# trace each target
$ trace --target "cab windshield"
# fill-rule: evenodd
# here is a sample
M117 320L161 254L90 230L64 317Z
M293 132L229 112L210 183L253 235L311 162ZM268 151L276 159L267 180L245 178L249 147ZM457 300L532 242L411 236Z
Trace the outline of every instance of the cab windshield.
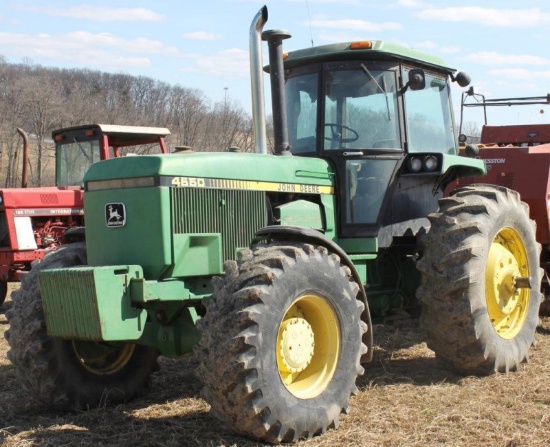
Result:
M90 140L82 142L73 142L56 146L56 182L57 186L68 186L83 185L83 181L84 175L90 166L94 163L100 160L100 146L98 140Z
M396 70L383 68L371 62L325 64L321 92L324 107L322 127L318 130L317 117L319 102L319 73L306 73L291 77L287 81L286 88L290 144L294 153L310 152L315 150L318 135L322 137L322 148L327 151L357 149L389 149L400 150L402 146L398 111Z

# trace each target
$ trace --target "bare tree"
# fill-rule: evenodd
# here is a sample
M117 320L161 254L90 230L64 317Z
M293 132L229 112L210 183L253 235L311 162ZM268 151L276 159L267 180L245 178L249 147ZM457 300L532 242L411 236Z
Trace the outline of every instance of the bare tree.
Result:
M468 137L468 143L477 143L480 141L481 133L481 129L478 123L472 121L468 121L463 124L462 129L462 133Z
M206 119L208 114L208 107L202 93L198 90L185 88L177 86L172 89L170 97L167 105L168 121L173 128L176 139L176 145L181 146L188 146L196 149L198 144L202 126Z
M240 105L226 94L224 100L212 106L202 91L169 84L146 77L135 77L124 74L112 74L85 69L59 69L45 68L27 61L20 64L9 64L0 54L0 142L2 173L1 184L14 187L19 180L21 169L20 162L21 142L14 129L21 127L29 134L33 159L29 181L31 185L41 185L53 180L53 169L48 169L54 154L48 151L52 144L50 140L52 131L58 128L93 123L157 126L168 127L172 134L169 144L191 146L194 150L221 151L237 145L242 151L252 151L254 147L252 119Z
M48 161L47 148L52 146L46 141L51 139L51 131L61 124L65 110L62 106L62 92L60 78L53 77L47 72L41 71L32 76L17 81L15 89L21 101L22 111L28 123L28 131L33 134L35 141L36 160L35 169L31 169L31 176L36 186L42 186L42 178L43 170Z

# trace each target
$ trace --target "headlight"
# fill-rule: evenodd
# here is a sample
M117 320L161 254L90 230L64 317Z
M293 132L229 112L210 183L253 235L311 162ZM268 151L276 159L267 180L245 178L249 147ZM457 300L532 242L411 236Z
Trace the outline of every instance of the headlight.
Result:
M423 166L423 170L427 172L432 172L436 170L438 166L438 161L436 157L432 155L428 155L424 157L422 165Z
M405 162L406 164L406 168L405 172L409 174L436 174L440 171L442 164L442 160L440 154L426 153L415 153L413 154L409 154Z
M407 162L409 171L415 173L419 172L422 168L422 160L418 157L410 157Z

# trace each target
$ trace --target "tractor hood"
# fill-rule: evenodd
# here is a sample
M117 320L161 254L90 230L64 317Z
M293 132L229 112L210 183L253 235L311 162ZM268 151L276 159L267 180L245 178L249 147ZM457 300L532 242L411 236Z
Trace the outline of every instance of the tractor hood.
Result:
M321 159L301 157L285 157L248 153L224 153L208 152L171 155L135 156L112 159L98 162L91 166L84 179L87 191L124 188L129 183L133 186L149 186L178 186L178 179L216 179L239 180L254 182L298 183L302 184L332 186L334 182L334 173L329 163Z

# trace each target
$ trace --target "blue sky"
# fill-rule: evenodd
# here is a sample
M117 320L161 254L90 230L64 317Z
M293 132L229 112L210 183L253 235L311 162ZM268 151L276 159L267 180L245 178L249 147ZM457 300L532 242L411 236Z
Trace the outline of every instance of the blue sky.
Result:
M0 10L0 53L11 63L29 62L52 67L86 68L111 72L145 76L185 87L200 89L213 102L222 100L225 96L250 111L250 88L248 58L248 40L250 23L262 5L268 4L269 19L265 29L284 28L294 36L284 44L285 51L316 45L360 39L381 39L394 41L441 56L451 65L469 73L476 90L490 98L545 95L550 92L550 60L547 25L550 21L548 0L523 1L493 0L429 1L415 0L281 0L273 1L237 0L179 1L109 0L20 0L16 2L3 0ZM498 108L489 109L489 122L496 124L509 124L550 122L550 109L546 106ZM481 120L480 110L466 109L466 121ZM459 105L462 89L453 87L455 108Z

